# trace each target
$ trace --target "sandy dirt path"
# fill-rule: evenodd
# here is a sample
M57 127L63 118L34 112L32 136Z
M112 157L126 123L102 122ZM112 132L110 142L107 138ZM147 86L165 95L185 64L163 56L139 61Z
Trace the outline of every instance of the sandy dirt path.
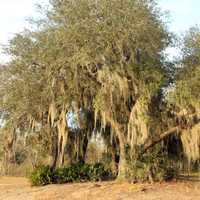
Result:
M139 184L119 183L113 182L91 183L78 183L72 184L54 185L50 185L42 187L31 187L26 178L0 177L0 200L200 200L200 183L196 182L195 183L187 182L176 182L156 184Z

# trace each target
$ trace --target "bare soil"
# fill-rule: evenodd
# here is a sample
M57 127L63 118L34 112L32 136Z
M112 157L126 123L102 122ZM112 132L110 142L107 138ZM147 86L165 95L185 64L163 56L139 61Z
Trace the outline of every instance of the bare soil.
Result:
M0 177L0 200L200 200L200 183L191 181L173 182L166 183L146 184L133 184L127 183L109 182L87 183L64 184L62 185L51 185L40 187L31 187L27 179L26 178L4 177Z

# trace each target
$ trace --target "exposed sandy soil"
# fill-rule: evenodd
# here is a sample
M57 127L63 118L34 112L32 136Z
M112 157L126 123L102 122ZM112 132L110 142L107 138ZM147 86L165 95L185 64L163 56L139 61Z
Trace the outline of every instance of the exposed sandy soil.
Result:
M26 178L0 177L0 200L200 200L200 182L174 182L168 183L146 184L138 184L120 183L112 182L90 183L78 183L74 184L54 185L50 185L42 187L31 187Z

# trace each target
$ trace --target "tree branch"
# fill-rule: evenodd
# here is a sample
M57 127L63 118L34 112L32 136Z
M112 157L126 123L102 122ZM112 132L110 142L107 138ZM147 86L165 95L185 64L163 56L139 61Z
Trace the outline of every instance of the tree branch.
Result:
M170 135L176 133L180 133L180 130L178 126L176 127L174 127L163 133L157 138L153 139L153 140L151 139L147 141L144 145L143 153L145 153L148 149L153 147L155 145L163 140Z

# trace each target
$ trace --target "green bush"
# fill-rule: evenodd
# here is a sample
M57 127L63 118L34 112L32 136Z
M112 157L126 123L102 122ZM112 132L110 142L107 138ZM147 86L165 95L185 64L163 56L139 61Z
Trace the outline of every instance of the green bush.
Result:
M95 164L90 166L89 177L90 175L90 180L93 181L100 181L104 179L109 176L110 172L109 170L105 170L104 165L100 164L102 163L97 163Z
M36 186L49 184L52 183L59 183L59 184L63 183L76 182L97 181L103 180L108 177L109 177L111 173L109 170L105 170L104 166L102 164L98 163L93 165L77 163L70 166L65 167L56 169L53 173L48 166L41 166L36 169L31 173L30 180L32 184Z
M86 164L82 164L78 163L79 164L73 164L73 165L55 170L54 175L54 182L57 183L77 182L86 181L90 180L89 172L90 170L90 166Z
M176 178L178 175L178 169L175 162L167 157L167 153L164 151L160 151L162 150L158 145L158 147L151 151L137 158L133 166L132 167L132 169L130 173L130 179L131 179L135 182L153 181L157 182L158 181L167 181Z
M74 164L68 167L61 168L57 169L54 173L54 182L58 183L77 182L93 181L97 181L105 179L110 173L108 170L105 170L103 165L99 163L98 163L94 165L85 164L77 163L78 164Z
M72 182L73 180L69 175L69 168L60 168L58 169L54 172L53 177L54 182L61 184L62 183Z
M45 185L49 184L53 182L53 174L49 166L39 166L35 169L34 169L29 178L31 182L32 185L37 186Z

